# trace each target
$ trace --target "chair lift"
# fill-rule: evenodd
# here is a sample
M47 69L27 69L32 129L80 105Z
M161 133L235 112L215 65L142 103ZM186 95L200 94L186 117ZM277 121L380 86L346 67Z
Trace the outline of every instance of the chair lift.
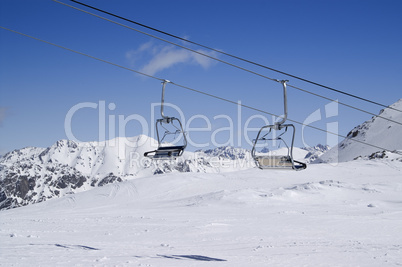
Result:
M257 137L254 141L254 144L252 149L251 154L257 166L261 169L286 169L301 170L306 168L308 166L304 163L300 162L293 159L293 149L295 134L295 128L293 124L284 124L287 118L287 97L286 84L287 80L280 81L283 85L284 99L284 115L280 121L270 125L263 126L259 131ZM259 141L267 142L268 141L279 141L284 143L287 149L287 155L274 155L271 153L263 155L256 155L256 146ZM290 148L282 137L286 132L287 132L288 128L292 128L293 130L292 138ZM283 130L285 131L277 136L272 136L272 131L278 131ZM268 129L267 133L261 137L260 136L262 131ZM269 137L271 133L271 137Z
M165 79L162 83L161 113L162 119L157 119L156 124L156 130L158 141L158 147L156 150L145 152L143 156L155 159L173 159L182 155L187 145L187 140L180 120L174 117L169 117L164 115L164 98L166 82L167 83L171 82ZM170 144L168 145L164 145L163 142L166 136L171 135L179 135L182 134L183 138L183 144L176 146ZM171 125L174 131L169 130L163 125ZM163 137L161 139L160 134L161 128L162 128L165 130ZM176 124L173 122L177 122Z

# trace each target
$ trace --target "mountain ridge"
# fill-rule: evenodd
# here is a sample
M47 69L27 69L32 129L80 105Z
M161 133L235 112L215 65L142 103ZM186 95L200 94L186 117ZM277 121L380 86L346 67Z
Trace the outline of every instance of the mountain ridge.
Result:
M402 110L402 99L399 100L387 108L380 110L379 115L375 116L352 129L344 140L317 159L317 163L325 162L327 163L344 162L364 157L367 157L372 154L384 150L392 151L397 150L402 150L402 140L401 136L402 130L402 125L394 123L394 122L384 119L385 118L402 123L402 112L397 110ZM370 144L374 146L365 145L364 143ZM380 149L376 147L382 147L385 149Z
M11 151L0 157L0 209L8 209L40 202L56 197L60 197L88 190L108 184L122 182L128 180L157 174L173 172L192 172L215 173L251 168L255 166L249 150L235 147L227 146L193 152L184 151L183 156L174 161L153 161L143 156L144 152L155 149L157 141L145 135L141 135L129 138L117 138L103 142L77 142L69 140L60 140L48 148L28 147ZM304 157L308 154L321 153L322 146L315 148L303 149L295 148L299 157Z

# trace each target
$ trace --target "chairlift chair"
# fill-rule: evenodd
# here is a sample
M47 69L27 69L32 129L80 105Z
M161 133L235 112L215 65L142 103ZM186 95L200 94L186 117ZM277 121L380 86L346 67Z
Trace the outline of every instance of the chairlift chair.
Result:
M287 119L287 97L286 84L287 80L280 81L283 85L284 99L284 115L281 120L272 125L267 125L262 127L259 131L256 138L252 149L251 154L257 166L261 169L286 169L301 170L306 168L308 166L306 164L299 161L294 160L293 155L293 150L295 134L295 128L293 124L283 124ZM279 141L285 144L287 151L287 155L273 155L272 153L267 155L258 155L256 152L257 143L262 142L266 142L269 141ZM290 147L287 144L283 138L284 134L288 131L288 127L294 130L293 131ZM283 132L277 136L273 136L272 131L279 131L283 130ZM263 135L260 134L267 129L269 131Z
M171 82L165 79L162 83L161 113L162 118L156 120L155 128L156 130L158 142L158 147L156 150L145 152L143 156L155 159L173 159L182 155L187 145L187 141L185 133L181 122L178 118L165 116L164 113L164 99L166 82L167 83ZM170 135L183 135L183 141L182 145L167 145L163 143L164 139ZM160 131L165 130L163 135L161 138ZM164 126L170 125L170 128L174 129L173 131Z

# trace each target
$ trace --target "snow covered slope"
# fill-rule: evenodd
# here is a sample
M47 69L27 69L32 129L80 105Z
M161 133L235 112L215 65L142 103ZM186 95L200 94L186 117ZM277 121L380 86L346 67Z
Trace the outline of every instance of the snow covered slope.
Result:
M391 151L396 150L402 150L402 125L383 119L377 116L356 127L348 133L347 138L342 141L339 145L333 148L320 157L319 161L324 162L343 162L352 160L359 157L369 156L373 153L377 152L381 149L365 145L354 140L360 141L384 148ZM391 107L380 111L379 116L393 120L402 123L402 112L397 111L392 109L402 110L402 98L390 106Z
M199 173L174 173L155 175L107 185L88 191L20 208L0 211L0 265L5 266L66 266L162 266L166 267L209 266L282 266L402 266L402 205L402 159L380 157L367 160L362 159L340 164L336 167L326 164L314 164L302 172L277 170L263 171L255 168L241 171L211 174Z

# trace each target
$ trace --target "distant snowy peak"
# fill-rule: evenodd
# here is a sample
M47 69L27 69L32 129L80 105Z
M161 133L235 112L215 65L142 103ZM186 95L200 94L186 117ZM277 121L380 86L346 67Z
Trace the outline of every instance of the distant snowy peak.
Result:
M236 160L240 159L245 160L252 161L251 156L250 150L241 148L237 148L230 146L223 146L212 149L196 151L203 153L209 157L216 157L224 159ZM293 151L293 155L296 160L302 160L308 163L313 161L331 148L328 146L319 144L313 147L306 147L300 148L294 147ZM287 154L287 148L281 148L276 151L281 151L280 154ZM270 151L268 148L264 147L260 152L262 153L266 153Z
M45 150L45 148L31 147L25 147L27 148L18 149L7 153L0 158L1 161L4 162L12 162L19 161L22 159L27 157L28 156L32 157L32 158L39 155L40 154Z
M139 136L132 139L118 138L103 142L76 142L68 140L61 140L47 148L41 148L29 147L12 151L0 158L0 209L16 207L44 201L51 198L64 196L64 195L88 190L94 187L116 182L121 182L136 176L141 172L145 176L153 173L149 165L141 164L144 152L153 148L153 143L151 138Z
M240 159L244 159L248 157L250 157L250 151L246 149L241 148L237 148L230 146L223 146L212 149L204 150L199 150L196 152L202 152L211 157L217 157L229 159L233 160Z
M330 148L330 146L326 145L319 144L313 147L303 147L301 148L310 152L321 152L323 153L329 150Z
M330 150L330 146L326 145L319 144L313 147L303 147L302 149L307 151L309 152L305 155L304 159L306 163L310 163L315 161L326 152L329 150Z
M357 126L348 133L346 138L335 147L319 158L320 162L343 162L352 160L359 157L363 157L371 155L373 153L384 150L388 150L390 151L402 149L402 125L394 122L402 123L402 98L395 103L379 112L379 115L372 117L373 118ZM364 143L371 144L372 146L362 144Z

